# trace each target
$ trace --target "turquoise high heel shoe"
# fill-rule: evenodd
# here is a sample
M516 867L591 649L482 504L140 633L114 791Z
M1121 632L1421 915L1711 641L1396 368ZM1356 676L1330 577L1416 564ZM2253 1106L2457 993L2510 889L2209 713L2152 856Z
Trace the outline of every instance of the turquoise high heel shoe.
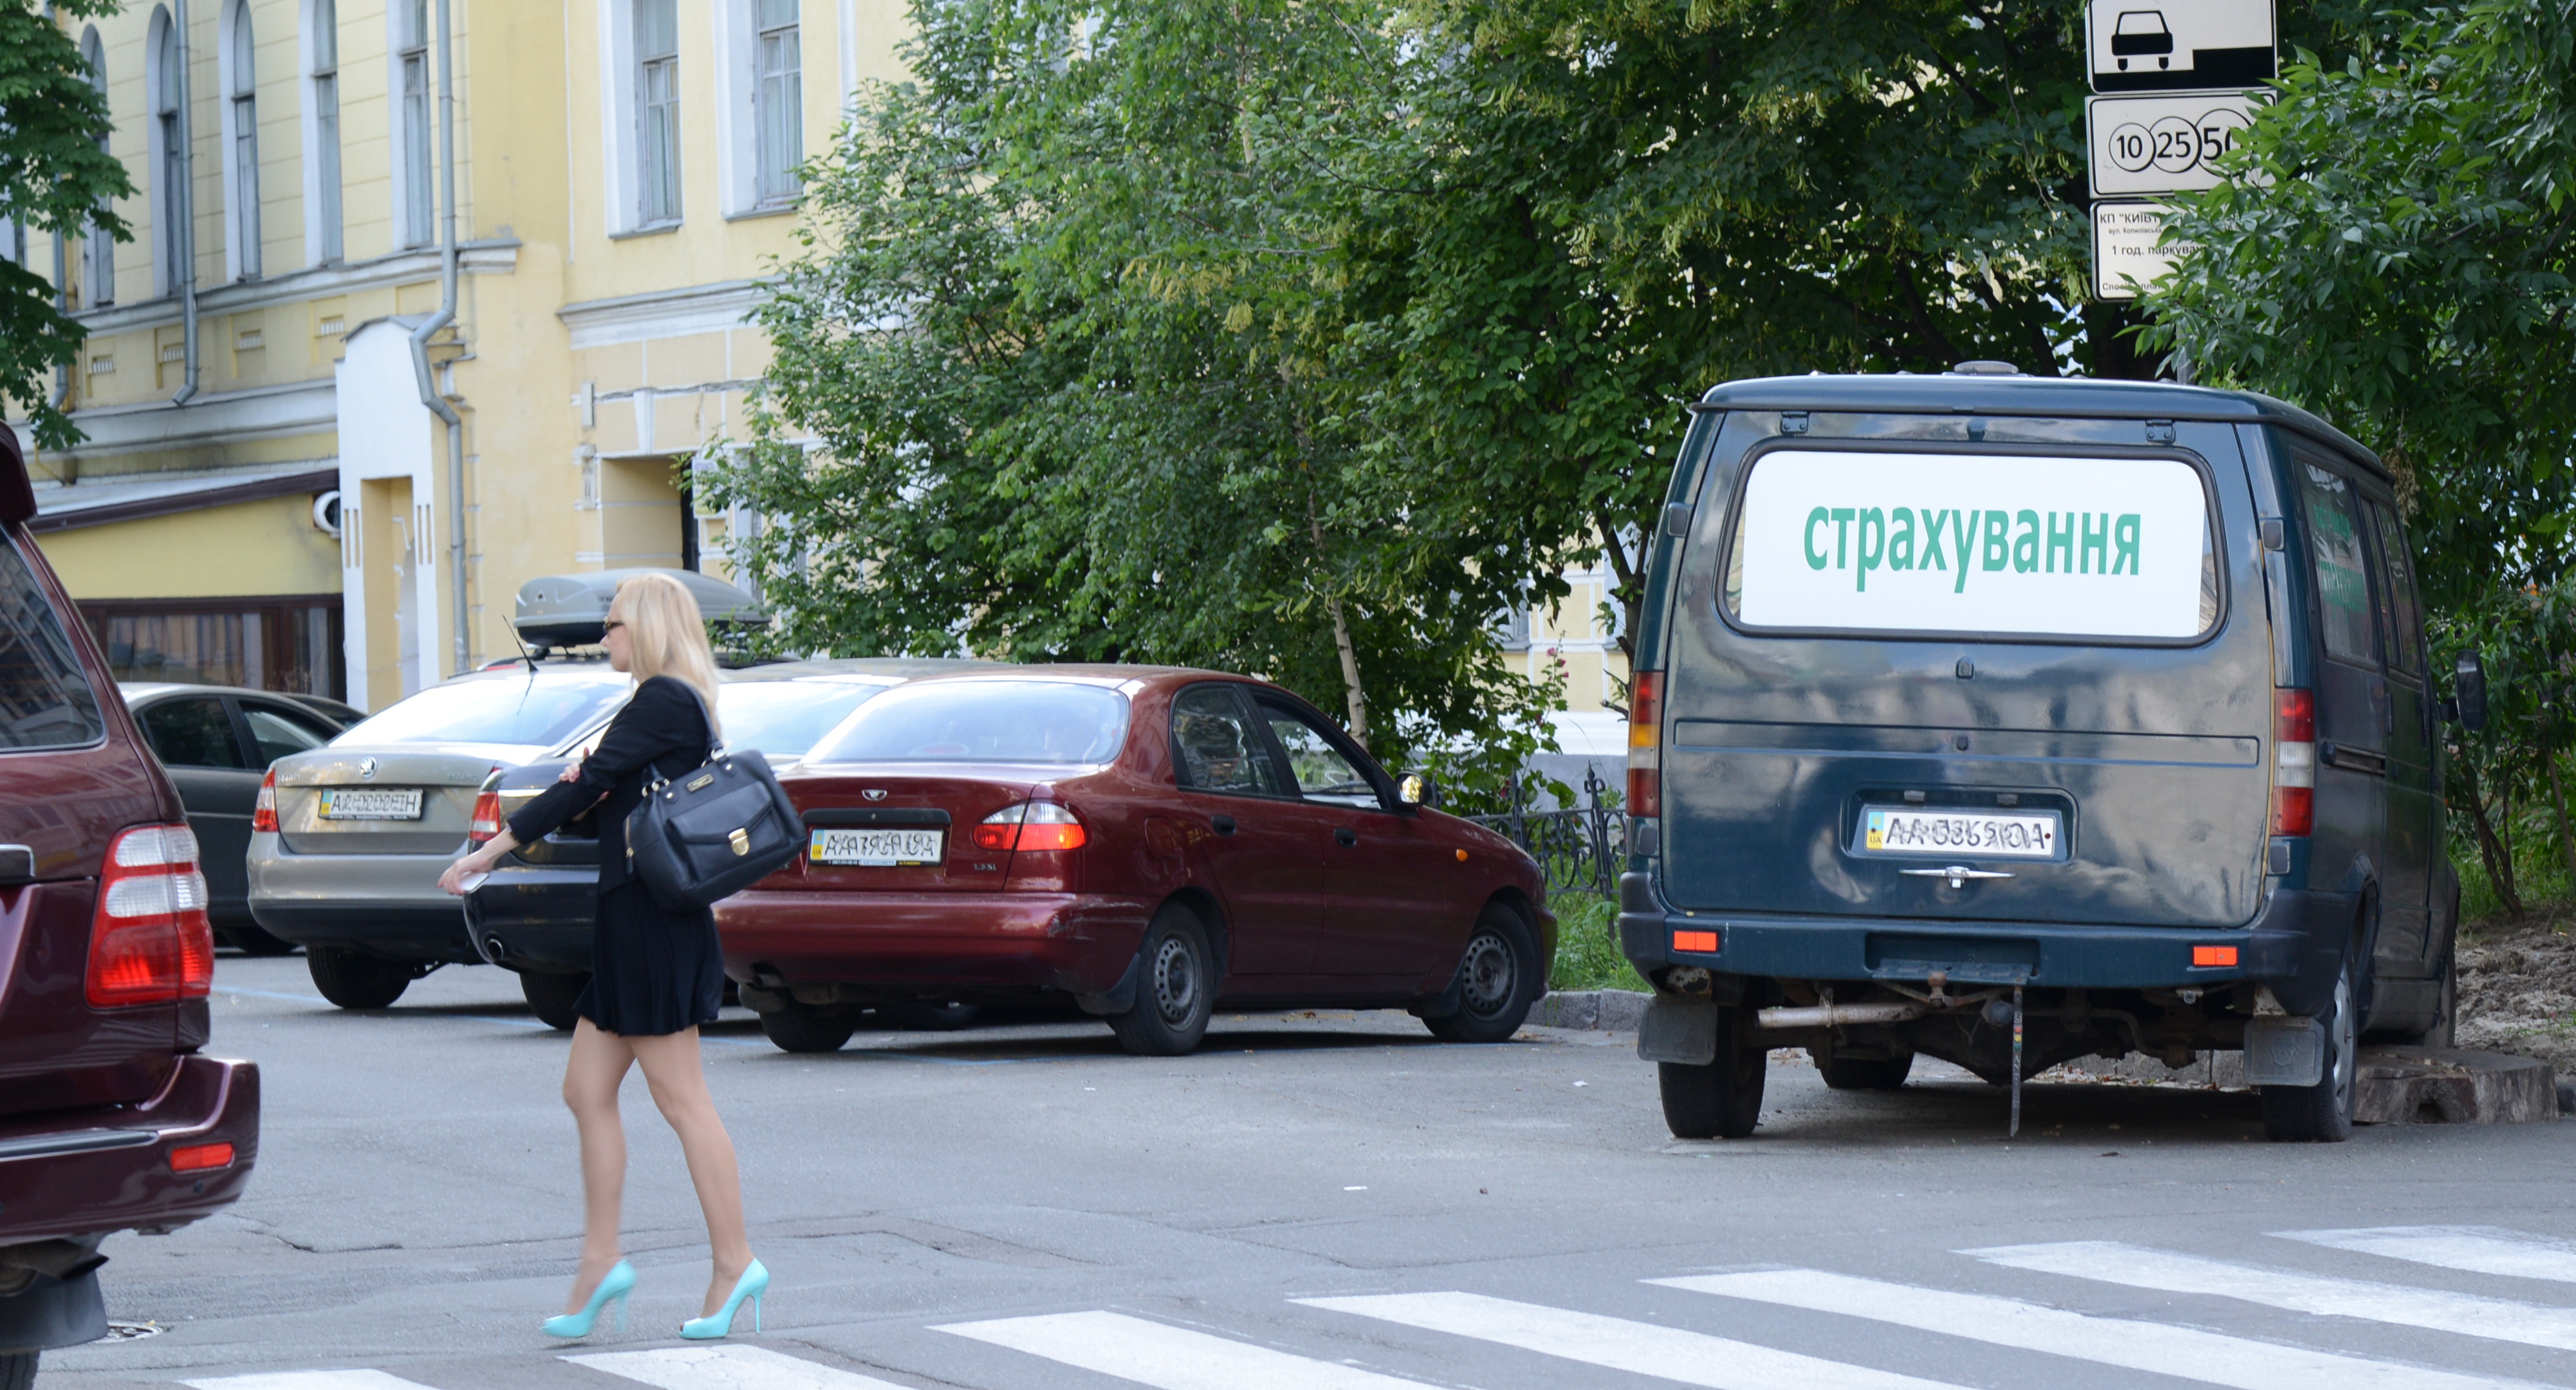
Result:
M684 1322L680 1336L694 1340L721 1339L728 1335L737 1310L747 1298L751 1301L755 1317L755 1332L760 1331L761 1299L769 1281L769 1273L756 1258L743 1272L728 1299L715 1314Z
M570 1340L585 1338L590 1335L599 1314L610 1301L617 1302L619 1331L625 1330L628 1298L637 1281L635 1272L627 1261L621 1259L601 1280L583 1310L577 1313L556 1315L545 1319L541 1329L547 1336Z

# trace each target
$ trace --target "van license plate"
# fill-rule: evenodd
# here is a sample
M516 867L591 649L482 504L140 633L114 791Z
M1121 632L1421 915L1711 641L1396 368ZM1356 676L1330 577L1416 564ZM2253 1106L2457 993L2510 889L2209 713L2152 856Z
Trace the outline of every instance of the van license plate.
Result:
M320 794L320 818L330 820L417 820L422 815L422 790L417 788L399 789L377 788L325 788Z
M1965 856L1996 858L2053 859L2061 857L2059 816L2053 812L2012 814L1927 808L1865 807L1863 812L1859 850L1867 854Z
M937 830L893 829L813 829L808 854L810 862L825 864L893 867L938 864L944 857L944 831Z

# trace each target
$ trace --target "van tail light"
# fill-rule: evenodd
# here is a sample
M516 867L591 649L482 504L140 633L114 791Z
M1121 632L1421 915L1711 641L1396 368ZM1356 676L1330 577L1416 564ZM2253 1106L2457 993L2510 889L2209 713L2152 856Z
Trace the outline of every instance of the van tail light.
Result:
M252 819L253 832L277 832L280 828L277 812L276 773L272 767L267 773L256 795Z
M100 879L85 980L88 1003L103 1008L162 1003L209 995L213 971L213 941L207 913L208 894L195 835L184 825L130 827L114 838L106 854Z
M1069 808L1053 802L1031 802L1014 804L990 815L975 827L970 838L977 848L992 851L1067 851L1081 848L1087 841L1087 831Z
M496 790L485 790L479 794L474 805L469 830L469 841L479 845L498 837L504 826L500 795Z
M1629 816L1647 818L1660 816L1660 733L1664 675L1661 671L1636 672L1632 680L1626 801Z
M2314 818L2314 789L2317 752L2313 693L2309 689L2276 689L2275 751L2270 833L2275 836L2305 837L2312 833Z

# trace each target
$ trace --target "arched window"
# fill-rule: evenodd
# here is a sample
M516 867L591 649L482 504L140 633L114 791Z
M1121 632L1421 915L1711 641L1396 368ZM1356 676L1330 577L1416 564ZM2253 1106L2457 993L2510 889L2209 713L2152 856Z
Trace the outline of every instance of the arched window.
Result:
M166 7L155 6L148 25L150 62L147 77L152 123L150 135L153 181L152 224L160 293L176 294L184 283L186 195L183 126L185 76L179 54L179 37Z
M675 0L634 0L632 28L634 52L639 195L637 211L639 225L652 226L680 220L680 142L678 72L679 40Z
M261 242L255 48L248 0L232 0L222 57L226 101L225 116L229 159L225 170L235 279L253 279L261 273Z
M103 307L114 303L114 239L103 229L92 227L83 240L81 276L81 307L86 308ZM103 102L108 92L102 41L94 24L85 28L80 43L80 52L92 82ZM98 143L103 152L109 144L103 130Z
M315 263L333 263L344 259L339 78L336 0L311 0L307 18L307 40L310 155L307 162L308 252Z

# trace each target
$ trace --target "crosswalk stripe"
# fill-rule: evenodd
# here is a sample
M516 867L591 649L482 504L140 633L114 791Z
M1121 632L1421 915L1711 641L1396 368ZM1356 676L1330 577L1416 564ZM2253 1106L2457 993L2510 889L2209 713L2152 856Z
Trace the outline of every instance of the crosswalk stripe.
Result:
M1944 1383L1822 1359L1682 1329L1460 1292L1298 1299L1299 1303L1492 1342L1580 1362L1720 1390L1953 1390Z
M2536 1390L2530 1382L2461 1374L2244 1339L2190 1328L2083 1314L2002 1297L1954 1292L1818 1271L1794 1269L1751 1273L1685 1276L1645 1282L1723 1296L1859 1317L1974 1340L2246 1390Z
M645 1351L567 1355L561 1359L664 1390L903 1390L888 1382L814 1363L755 1346L730 1344L715 1346L671 1348Z
M1165 1390L1422 1390L1422 1383L1106 1311L1093 1311L953 1324L935 1329Z
M194 1390L428 1390L419 1384L373 1369L269 1372L181 1381Z
M2463 1271L2551 1281L2576 1283L2576 1243L2481 1227L2416 1226L2272 1232L2274 1236L2326 1247Z
M2296 1312L2347 1317L2550 1348L2576 1350L2576 1310L2415 1287L2295 1273L2113 1242L2085 1241L1959 1251L1994 1264L2140 1288L2232 1298Z

